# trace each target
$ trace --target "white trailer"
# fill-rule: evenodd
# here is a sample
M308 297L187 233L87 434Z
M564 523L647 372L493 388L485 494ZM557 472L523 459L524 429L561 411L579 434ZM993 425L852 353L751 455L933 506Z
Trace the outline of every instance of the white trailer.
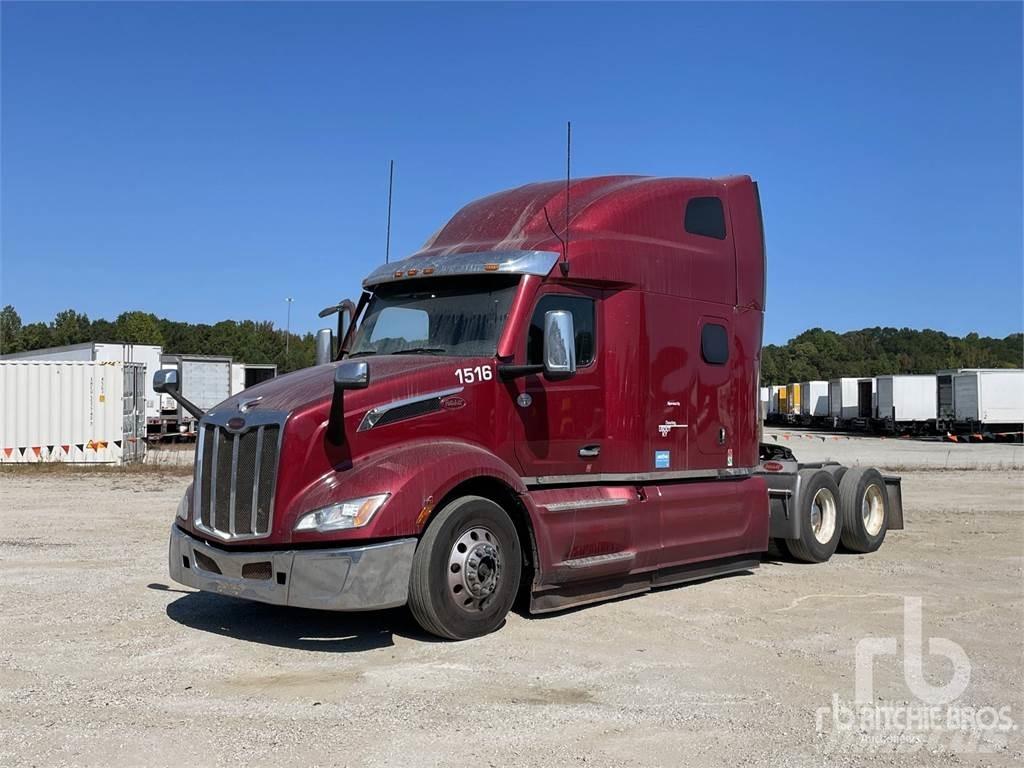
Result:
M844 377L829 380L829 415L837 426L858 417L858 385L859 379L854 377Z
M231 396L232 359L228 357L197 355L162 355L161 362L161 369L174 369L178 370L179 391L187 399L204 411L208 410ZM163 404L162 418L164 422L163 432L175 432L181 434L191 434L195 427L192 415L173 400L169 405L165 400Z
M117 464L142 461L145 454L146 423L145 408L146 368L145 364L114 361L60 361L0 360L0 463L32 463L55 462Z
M146 424L154 430L160 427L160 397L152 388L153 375L160 367L162 347L155 345L120 343L86 342L86 343L7 354L0 356L0 360L47 361L113 361L144 364L146 368L145 375L146 383L144 391Z
M768 416L774 416L779 414L781 410L781 394L784 387L780 385L772 385L770 388L770 394L768 412Z
M919 432L933 429L937 418L937 375L888 375L876 377L877 397L877 418L880 427L888 431L906 431Z
M997 429L1005 431L1024 431L1024 369L972 369L959 372L953 375L953 393L956 428L976 432L991 431Z
M815 381L805 381L800 384L800 414L803 421L808 422L826 418L830 415L829 398L830 382L817 380Z
M857 378L857 416L855 420L859 426L865 426L869 423L870 419L875 418L877 412L876 408L877 384L876 378L872 377Z
M231 394L234 395L257 384L277 376L277 364L231 363Z

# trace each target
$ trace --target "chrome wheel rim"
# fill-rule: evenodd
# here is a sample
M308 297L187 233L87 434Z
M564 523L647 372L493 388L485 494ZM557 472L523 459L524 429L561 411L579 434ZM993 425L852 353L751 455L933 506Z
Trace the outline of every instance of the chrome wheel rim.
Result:
M811 509L811 526L814 537L820 544L826 544L831 541L835 533L837 517L836 511L837 505L833 494L828 488L822 488L817 491L812 500Z
M491 602L498 586L502 571L501 549L496 536L488 528L474 527L464 532L456 541L451 550L448 561L448 593L453 602L461 609L468 612L478 612L484 610Z
M865 530L871 536L877 536L880 532L884 523L884 503L881 490L878 485L873 483L866 488L862 501L861 512Z

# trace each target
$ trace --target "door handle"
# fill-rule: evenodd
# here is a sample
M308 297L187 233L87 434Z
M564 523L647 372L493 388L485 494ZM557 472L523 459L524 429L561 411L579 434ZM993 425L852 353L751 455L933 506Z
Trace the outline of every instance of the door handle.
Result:
M592 444L581 447L578 452L579 457L584 458L591 458L598 457L600 453L600 444Z

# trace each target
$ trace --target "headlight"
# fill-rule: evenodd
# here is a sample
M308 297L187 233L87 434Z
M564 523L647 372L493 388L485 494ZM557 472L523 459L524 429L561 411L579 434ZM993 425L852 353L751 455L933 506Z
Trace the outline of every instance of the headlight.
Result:
M177 516L179 519L186 520L189 518L190 506L190 493L186 492L180 500L177 510Z
M305 514L298 519L294 531L307 531L314 530L323 532L361 527L367 524L391 494L386 493L340 502Z

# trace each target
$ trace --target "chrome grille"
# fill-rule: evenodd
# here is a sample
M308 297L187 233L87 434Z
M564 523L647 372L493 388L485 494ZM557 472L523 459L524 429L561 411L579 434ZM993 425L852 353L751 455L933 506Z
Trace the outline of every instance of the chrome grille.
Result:
M212 414L203 420L200 427L195 483L199 502L194 514L194 522L199 529L226 540L266 537L271 531L279 449L284 415L265 413L244 416L247 425L240 430L228 429L227 420L242 415L236 412L225 414Z

